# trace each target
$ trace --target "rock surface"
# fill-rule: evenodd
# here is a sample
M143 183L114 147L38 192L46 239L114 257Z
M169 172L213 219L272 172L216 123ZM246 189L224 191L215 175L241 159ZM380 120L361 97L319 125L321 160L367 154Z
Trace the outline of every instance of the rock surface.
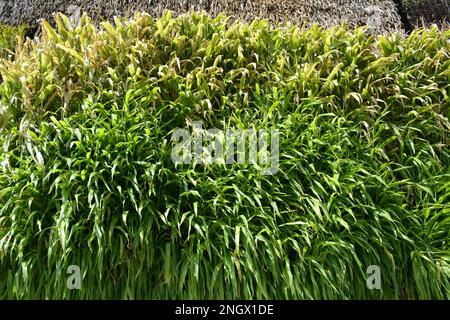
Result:
M401 29L401 22L393 0L137 0L133 1L129 0L0 0L0 23L15 24L22 22L35 25L40 18L52 19L52 12L62 12L76 18L81 12L87 12L90 16L95 18L110 19L115 16L124 16L131 15L137 11L145 11L154 16L158 16L166 9L172 10L177 14L183 13L191 9L198 10L204 10L213 15L223 12L233 17L248 21L254 18L267 18L273 22L288 20L297 23L311 23L316 22L326 26L338 24L346 21L352 26L367 24L375 33L382 33Z
M450 24L450 0L408 0L405 6L405 10L408 18L412 25L415 26L429 25L435 23L440 26L447 24Z

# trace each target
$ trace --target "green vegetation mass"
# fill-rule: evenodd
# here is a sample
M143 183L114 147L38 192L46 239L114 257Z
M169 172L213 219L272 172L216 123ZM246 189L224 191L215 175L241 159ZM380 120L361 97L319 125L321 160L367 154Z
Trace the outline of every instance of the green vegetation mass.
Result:
M271 27L267 21L227 24L227 18L195 13L174 18L168 13L157 19L141 13L132 19L94 24L85 16L75 28L65 16L58 16L55 30L43 21L41 38L17 45L14 59L0 60L0 71L4 81L0 87L0 298L98 299L113 298L166 299L268 299L450 299L450 101L450 30L418 29L410 35L369 36L362 27L352 31L344 27L303 29L286 23ZM204 128L277 129L280 133L279 173L264 176L256 165L176 165L171 161L172 133L176 128L188 128L195 121L201 121ZM68 266L80 265L83 285L80 290L69 290L66 285ZM368 289L366 268L377 264L381 271L381 290Z

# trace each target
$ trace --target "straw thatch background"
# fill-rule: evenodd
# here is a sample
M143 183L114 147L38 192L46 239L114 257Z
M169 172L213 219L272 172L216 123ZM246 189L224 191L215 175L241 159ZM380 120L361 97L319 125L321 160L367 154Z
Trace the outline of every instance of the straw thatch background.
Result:
M171 9L177 14L185 12L191 9L198 10L204 10L213 15L224 12L233 17L248 20L255 18L267 18L274 22L288 19L296 23L309 23L316 22L326 26L338 24L346 21L353 26L367 24L369 28L378 33L389 32L402 27L394 2L390 0L254 0L138 0L134 1L124 0L0 0L0 22L11 24L22 22L33 24L40 18L51 19L53 12L63 12L67 14L77 16L80 12L87 11L91 16L108 19L117 16L129 15L136 11L146 11L153 15L160 15L164 9Z

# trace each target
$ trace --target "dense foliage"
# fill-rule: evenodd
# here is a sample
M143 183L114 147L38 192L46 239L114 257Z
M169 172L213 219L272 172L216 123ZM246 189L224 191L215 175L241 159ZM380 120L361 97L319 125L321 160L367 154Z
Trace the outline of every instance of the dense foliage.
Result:
M14 49L17 45L18 39L23 40L27 32L27 25L23 24L16 26L12 26L0 24L0 57L7 58L13 54Z
M1 61L0 145L0 298L248 298L295 299L370 298L450 298L450 134L450 40L450 30L417 30L405 39L396 34L388 36L368 36L362 27L352 31L344 27L303 29L286 23L271 27L265 20L228 25L225 16L214 18L196 13L173 18L169 13L156 20L142 13L131 19L95 25L86 17L74 28L65 16L58 16L56 30L43 21L41 38L16 47L15 61ZM188 128L195 121L202 121L204 128L276 129L280 131L280 171L272 176L263 175L256 165L173 165L171 133L177 128ZM80 291L66 288L67 269L71 264L80 266L83 278ZM381 267L382 290L368 290L366 269L372 264Z

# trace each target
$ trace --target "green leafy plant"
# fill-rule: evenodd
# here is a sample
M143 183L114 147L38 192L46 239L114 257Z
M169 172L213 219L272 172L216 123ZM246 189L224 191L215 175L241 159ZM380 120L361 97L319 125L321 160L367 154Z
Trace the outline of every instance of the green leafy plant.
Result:
M0 56L5 59L9 55L14 52L18 39L24 39L28 28L24 24L16 26L2 25L0 23Z
M0 71L4 80L0 87L1 102L0 207L0 298L93 299L119 298L160 299L399 299L450 299L450 179L449 120L450 32L436 28L415 30L407 39L397 34L376 37L367 35L364 28L350 30L345 27L304 29L288 24L271 25L265 20L227 25L227 17L194 13L173 18L169 12L157 20L140 13L132 19L94 24L85 15L75 28L62 14L56 18L56 30L43 21L41 38L25 42L16 53L14 61L1 60ZM256 166L230 165L175 165L171 160L171 133L177 128L188 128L195 121L201 121L204 128L277 129L280 133L280 171L274 176L263 176ZM69 290L66 285L68 266L79 265L83 276L81 290ZM373 264L381 267L382 290L368 290L366 269Z

